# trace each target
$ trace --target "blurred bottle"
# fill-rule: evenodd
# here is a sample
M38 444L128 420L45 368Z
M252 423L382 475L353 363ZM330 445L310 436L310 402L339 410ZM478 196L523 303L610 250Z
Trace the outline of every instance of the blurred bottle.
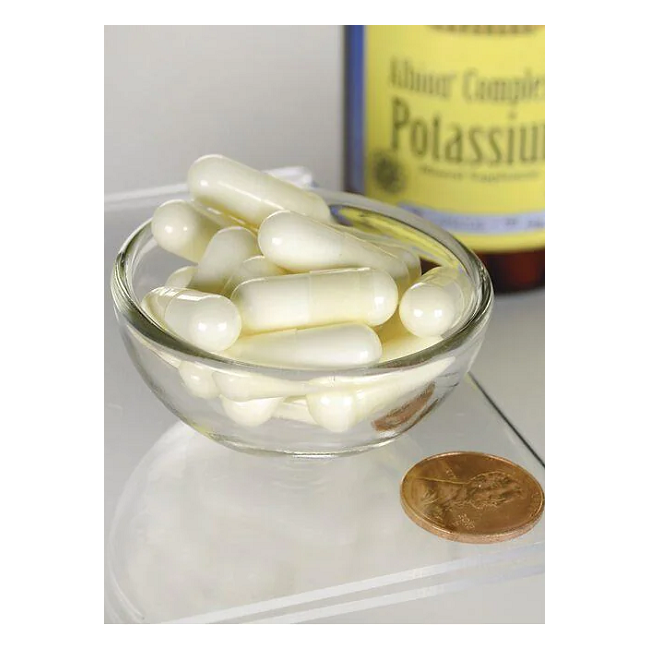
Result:
M497 291L517 291L544 285L544 206L545 114L544 110L545 34L544 26L346 26L346 189L401 206L445 228L478 253L488 269Z

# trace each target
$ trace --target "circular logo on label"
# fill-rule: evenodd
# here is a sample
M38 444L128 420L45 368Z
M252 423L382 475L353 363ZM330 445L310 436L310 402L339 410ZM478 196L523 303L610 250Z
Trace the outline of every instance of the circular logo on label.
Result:
M387 192L395 194L401 192L406 186L406 169L397 159L393 153L388 151L379 151L372 154L371 165L371 173L381 188Z

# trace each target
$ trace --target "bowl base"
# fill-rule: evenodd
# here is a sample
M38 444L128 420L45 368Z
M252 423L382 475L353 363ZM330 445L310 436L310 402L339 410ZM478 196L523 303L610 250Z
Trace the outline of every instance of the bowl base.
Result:
M240 441L236 441L212 432L207 432L196 429L195 430L211 440L231 449L253 455L260 456L285 457L312 459L330 459L339 457L354 456L386 445L396 440L402 435L401 433L389 438L378 440L354 447L337 450L307 450L301 451L262 447Z

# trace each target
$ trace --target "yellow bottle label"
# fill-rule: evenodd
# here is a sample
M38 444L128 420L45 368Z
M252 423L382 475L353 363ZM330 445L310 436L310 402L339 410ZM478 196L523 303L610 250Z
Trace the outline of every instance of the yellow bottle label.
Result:
M405 207L448 229L464 243L478 251L492 252L534 249L544 247L544 166L545 114L544 110L545 30L539 26L505 27L399 26L365 26L363 55L365 79L363 96L365 123L363 132L364 192L371 197Z

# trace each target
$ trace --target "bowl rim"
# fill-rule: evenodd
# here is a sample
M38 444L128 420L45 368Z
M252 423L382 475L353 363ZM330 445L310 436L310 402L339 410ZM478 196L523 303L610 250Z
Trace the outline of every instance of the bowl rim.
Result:
M254 364L207 352L165 330L143 310L133 288L132 281L136 253L146 246L157 246L150 229L151 218L142 223L125 241L116 256L111 277L111 293L116 313L122 316L137 333L151 344L186 361L202 364L214 370L238 371L304 381L329 375L357 377L377 375L416 367L438 358L446 357L480 332L486 324L493 306L494 294L489 274L476 254L448 232L429 221L402 208L371 199L362 195L316 188L307 188L322 197L330 206L347 207L375 212L405 224L442 244L462 265L470 278L477 298L471 310L442 341L413 353L391 360L363 366L334 369L304 369Z

